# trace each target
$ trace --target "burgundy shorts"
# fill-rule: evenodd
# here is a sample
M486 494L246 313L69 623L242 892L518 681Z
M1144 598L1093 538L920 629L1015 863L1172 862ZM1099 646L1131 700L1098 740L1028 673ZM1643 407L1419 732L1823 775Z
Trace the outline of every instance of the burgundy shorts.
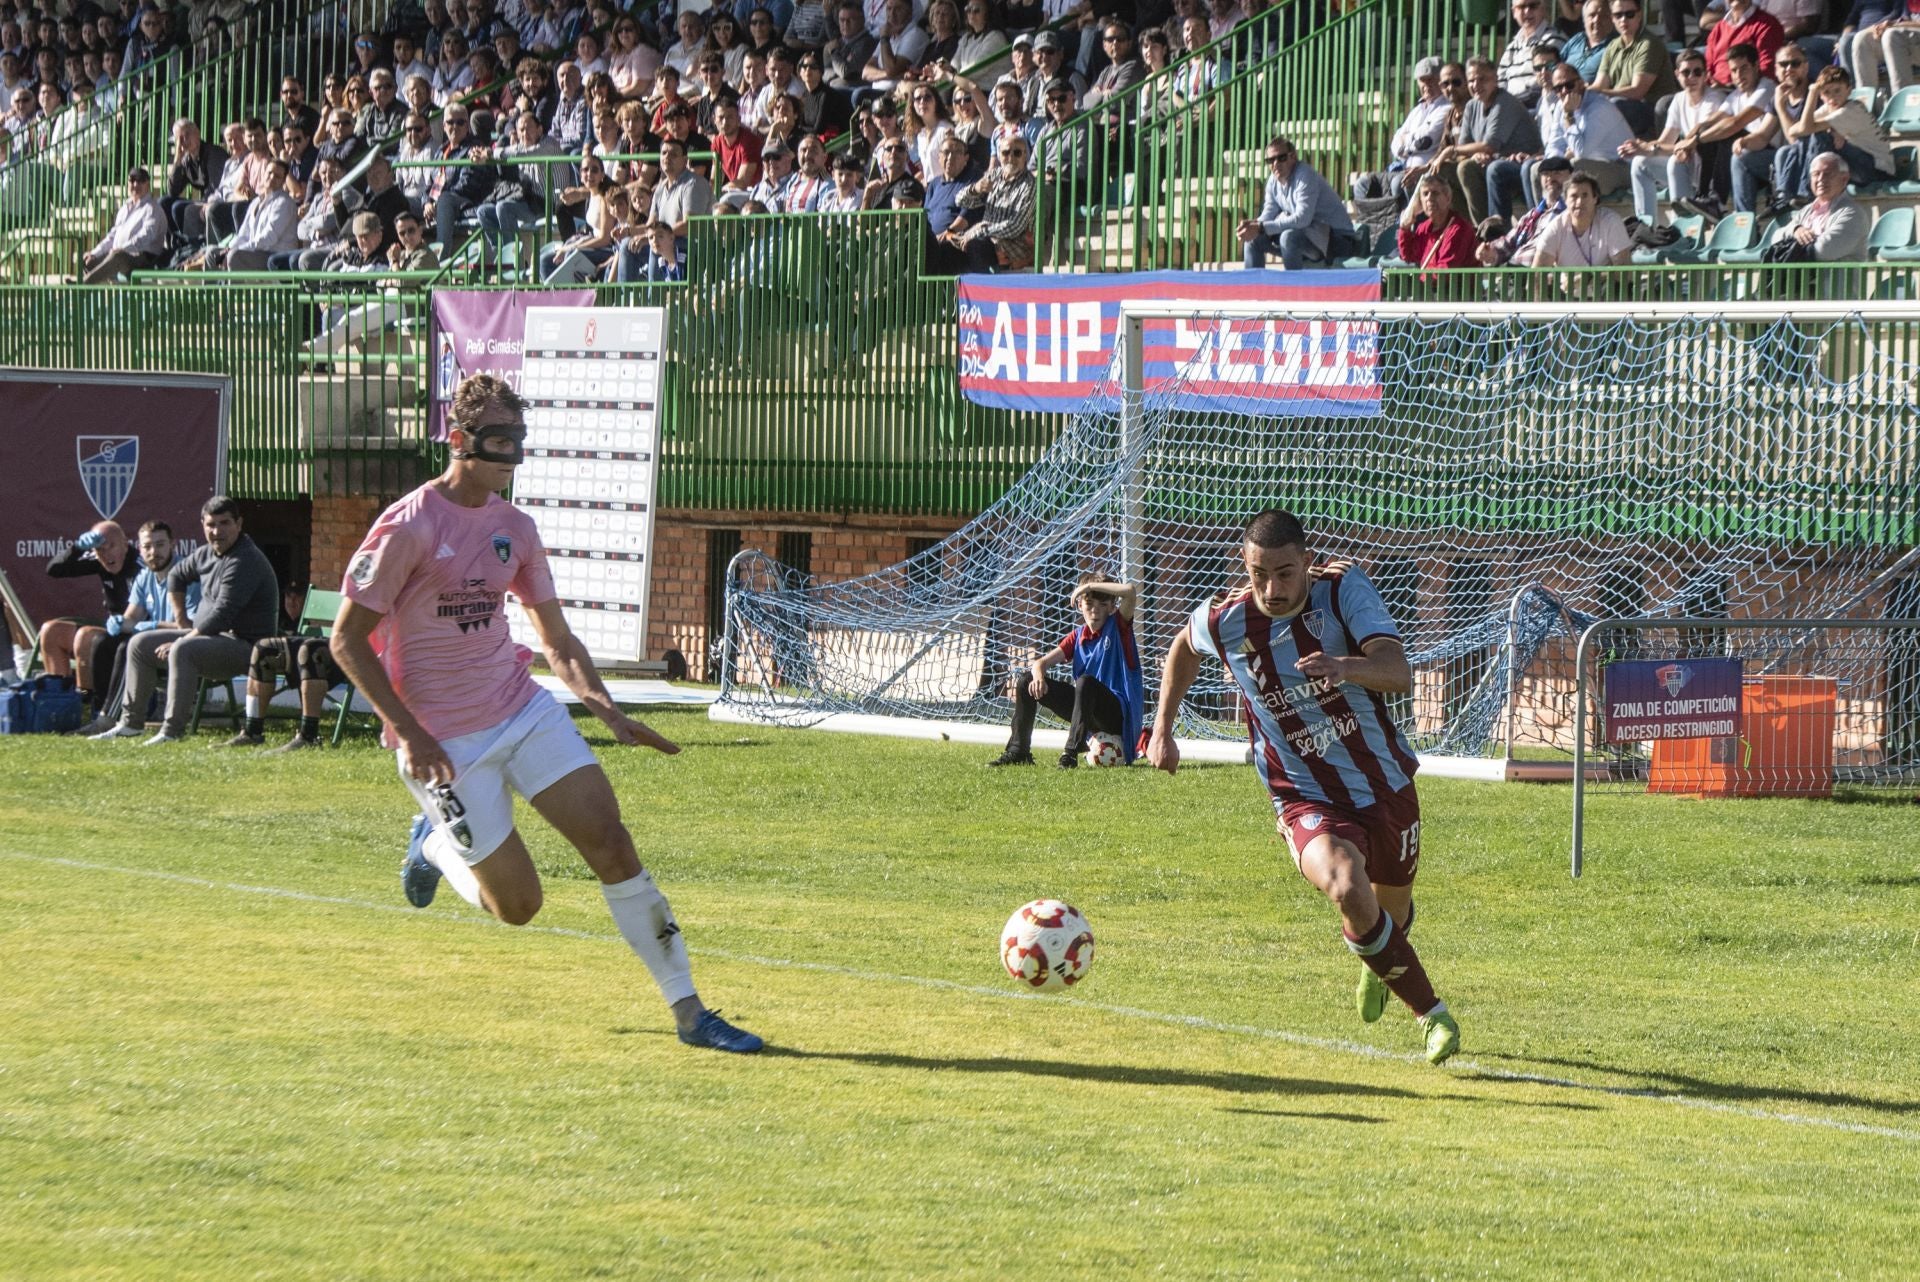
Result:
M1316 837L1328 833L1349 843L1362 853L1371 883L1392 886L1412 885L1419 861L1420 825L1419 802L1412 782L1404 790L1379 797L1373 806L1355 809L1318 801L1296 800L1275 803L1279 813L1278 825L1298 868L1301 852Z

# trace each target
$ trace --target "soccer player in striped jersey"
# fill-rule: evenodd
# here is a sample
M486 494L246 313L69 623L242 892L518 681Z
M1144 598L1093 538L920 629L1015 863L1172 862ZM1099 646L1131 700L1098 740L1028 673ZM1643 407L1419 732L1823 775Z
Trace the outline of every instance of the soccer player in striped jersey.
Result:
M1172 733L1181 700L1197 676L1203 654L1221 661L1244 696L1256 769L1269 791L1281 832L1302 875L1330 899L1339 912L1346 943L1364 964L1356 1001L1362 1018L1371 1023L1382 1015L1390 991L1420 1020L1428 1061L1439 1064L1459 1049L1458 1023L1437 995L1408 937L1414 914L1411 890L1419 859L1420 821L1414 778L1418 760L1388 712L1383 695L1411 691L1412 674L1395 624L1362 570L1342 563L1314 568L1300 521L1278 509L1261 512L1246 525L1240 550L1248 582L1197 608L1168 651L1147 758L1155 767L1174 774L1181 758Z

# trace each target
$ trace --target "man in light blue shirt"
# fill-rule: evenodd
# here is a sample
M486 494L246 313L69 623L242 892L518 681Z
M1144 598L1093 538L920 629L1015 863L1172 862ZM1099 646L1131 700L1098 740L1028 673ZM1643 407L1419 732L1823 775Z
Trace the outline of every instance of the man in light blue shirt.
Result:
M103 709L118 711L125 677L126 642L136 634L175 622L168 595L168 577L179 556L170 525L154 519L139 527L137 542L141 566L129 590L129 602L124 612L105 618L105 638L94 648L93 724L85 728L86 734L107 730L116 720L111 712L103 716ZM200 605L200 584L191 584L187 594L189 615Z
M1336 191L1312 167L1299 160L1296 147L1282 135L1268 142L1264 156L1269 169L1263 206L1258 218L1244 220L1236 231L1244 247L1244 265L1250 269L1265 268L1269 254L1278 253L1286 270L1300 270L1308 265L1323 266L1361 251L1351 219Z
M1593 175L1602 198L1626 186L1630 177L1630 164L1620 157L1620 147L1636 138L1634 132L1609 96L1587 92L1586 83L1573 66L1565 62L1555 67L1548 88L1560 104L1545 115L1544 155L1566 157L1576 171ZM1530 203L1539 200L1534 171L1537 161L1525 167L1526 198Z

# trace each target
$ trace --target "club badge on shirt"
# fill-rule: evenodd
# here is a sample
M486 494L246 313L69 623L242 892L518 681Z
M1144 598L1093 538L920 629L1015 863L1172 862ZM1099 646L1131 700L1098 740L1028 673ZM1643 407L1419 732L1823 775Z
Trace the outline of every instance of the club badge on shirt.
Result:
M493 550L499 560L503 565L509 563L512 555L512 542L509 536L497 533L492 536L492 544Z
M1321 638L1325 622L1325 612L1318 609L1306 611L1302 616L1302 624L1312 637L1316 639Z
M348 571L349 577L354 584L362 588L367 587L375 577L377 565L375 555L371 552L362 552L351 564Z

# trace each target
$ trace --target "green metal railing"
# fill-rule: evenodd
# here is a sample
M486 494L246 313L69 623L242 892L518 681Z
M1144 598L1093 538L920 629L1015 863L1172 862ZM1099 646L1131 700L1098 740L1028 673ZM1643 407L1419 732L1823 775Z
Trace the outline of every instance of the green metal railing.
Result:
M1286 134L1305 161L1340 188L1352 171L1385 167L1392 134L1411 105L1413 63L1426 54L1459 57L1487 51L1495 44L1492 29L1462 22L1459 7L1444 0L1371 0L1328 22L1317 0L1287 0L1107 102L1097 104L1039 138L1036 165L1040 173L1037 262L1057 270L1131 270L1240 259L1235 227L1259 209L1265 175L1263 148L1274 134ZM1194 94L1183 91L1197 68L1211 69Z
M671 315L671 358L659 503L673 507L964 514L989 504L1031 466L1063 425L1056 417L984 409L959 397L953 284L923 276L924 224L916 211L791 217L696 218L691 225L687 284L596 287L602 305L666 305ZM231 480L236 493L260 499L350 493L395 494L426 476L438 456L427 436L431 290L417 279L386 290L348 276L317 274L275 280L251 275L144 276L122 288L0 286L0 363L38 367L215 372L235 377ZM369 307L361 333L326 344L327 320Z

